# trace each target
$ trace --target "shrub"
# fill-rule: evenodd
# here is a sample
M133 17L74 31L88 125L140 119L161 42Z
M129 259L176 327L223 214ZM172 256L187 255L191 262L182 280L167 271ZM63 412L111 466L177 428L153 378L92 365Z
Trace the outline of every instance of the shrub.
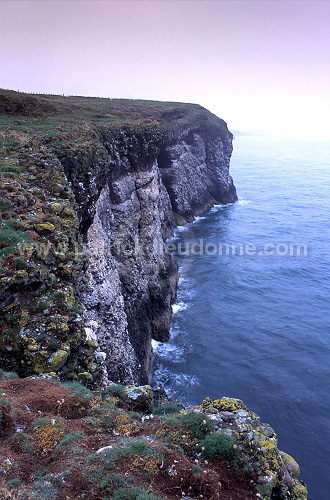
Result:
M208 416L203 413L190 412L180 415L180 419L194 436L198 439L202 439L203 438L212 431L214 430L214 425L212 421Z
M14 478L12 479L7 482L7 486L11 488L18 487L21 483L20 479L18 478Z
M172 401L167 401L160 403L156 403L154 409L153 413L157 415L166 415L178 413L182 410L182 406Z
M121 435L133 435L138 433L140 428L140 427L136 420L128 413L120 413L115 416L114 420L114 424L116 428L116 431Z
M162 497L157 496L142 489L136 488L120 488L115 491L115 492L113 496L113 500L158 500Z
M64 448L64 447L68 446L74 442L82 438L82 435L78 432L73 432L69 434L68 434L61 439L56 447L56 449L58 452L62 452Z
M63 438L65 425L63 419L56 417L44 417L46 418L41 418L34 422L34 429L33 444L35 449L35 453L41 454L45 455L51 452L55 448L59 441Z
M197 449L199 450L206 459L213 460L220 457L232 463L236 461L238 455L238 451L235 439L225 434L218 432L214 432L206 437L202 442L200 442Z

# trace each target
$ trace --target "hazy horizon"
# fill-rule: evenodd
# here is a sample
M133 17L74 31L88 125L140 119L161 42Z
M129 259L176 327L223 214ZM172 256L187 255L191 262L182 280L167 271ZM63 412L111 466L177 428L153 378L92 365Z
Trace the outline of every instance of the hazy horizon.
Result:
M0 87L21 91L117 98L125 98L198 103L225 120L231 130L269 132L306 136L330 137L330 2L326 0L154 0L135 0L107 1L73 0L61 1L11 0L0 2L0 14L3 21L2 26L0 51L2 63Z

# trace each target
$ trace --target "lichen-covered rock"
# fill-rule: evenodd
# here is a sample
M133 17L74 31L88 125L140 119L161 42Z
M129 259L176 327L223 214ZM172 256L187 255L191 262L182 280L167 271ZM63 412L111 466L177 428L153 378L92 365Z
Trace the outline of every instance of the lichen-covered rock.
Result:
M219 431L237 439L240 453L240 460L251 470L255 472L258 477L257 491L263 500L271 500L275 498L279 500L307 500L307 490L305 484L298 479L300 471L298 464L291 456L279 450L277 446L277 437L275 432L269 424L261 423L258 415L248 409L241 400L223 397L213 401L207 397L196 410L206 412Z
M48 358L48 361L50 369L49 371L57 372L60 370L67 360L69 356L69 349L65 350L63 349L59 349L61 350L56 351L52 356Z
M293 457L292 457L288 454L284 452L280 451L280 454L284 463L286 467L294 478L298 478L300 474L300 469L299 464L295 461Z
M84 265L84 260L73 193L69 188L62 166L55 156L49 151L42 150L37 153L30 152L19 155L16 162L22 173L20 179L13 179L16 196L6 202L12 211L17 212L17 226L14 234L14 244L6 254L0 250L2 272L0 285L0 364L2 368L16 372L21 376L27 376L55 371L63 378L69 372L74 379L80 372L88 370L87 366L92 360L84 352L85 335L76 285L76 279ZM62 188L58 194L60 184Z
M41 235L48 235L54 232L55 230L55 225L49 222L42 222L44 223L35 224L33 227L36 232Z
M126 395L131 402L133 406L134 410L141 411L148 413L152 413L154 405L153 391L149 385L143 386L129 386L125 387L125 391Z

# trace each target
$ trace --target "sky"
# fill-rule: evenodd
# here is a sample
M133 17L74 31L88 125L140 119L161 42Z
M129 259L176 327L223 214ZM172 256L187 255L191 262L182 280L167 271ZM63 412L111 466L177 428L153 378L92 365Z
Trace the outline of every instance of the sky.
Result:
M32 92L189 102L201 104L225 120L231 130L247 130L264 131L302 136L330 137L330 0L58 0L0 0L0 88Z

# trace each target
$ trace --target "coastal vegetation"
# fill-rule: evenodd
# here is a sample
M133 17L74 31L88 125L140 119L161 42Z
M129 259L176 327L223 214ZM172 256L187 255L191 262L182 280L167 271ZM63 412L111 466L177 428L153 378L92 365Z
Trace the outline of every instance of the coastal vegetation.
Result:
M186 409L177 404L176 413L163 390L151 390L148 386L126 387L117 384L90 390L76 382L70 385L40 377L19 379L3 373L0 382L0 435L1 443L0 466L0 495L5 500L51 500L147 499L173 499L185 497L200 499L250 500L260 498L265 500L284 499L303 500L306 496L305 486L298 480L299 468L293 459L277 449L275 433L239 400L223 398L224 406L220 407L218 402L208 399L199 406ZM152 413L155 407L163 407L164 412L161 416ZM223 410L230 404L234 410Z

